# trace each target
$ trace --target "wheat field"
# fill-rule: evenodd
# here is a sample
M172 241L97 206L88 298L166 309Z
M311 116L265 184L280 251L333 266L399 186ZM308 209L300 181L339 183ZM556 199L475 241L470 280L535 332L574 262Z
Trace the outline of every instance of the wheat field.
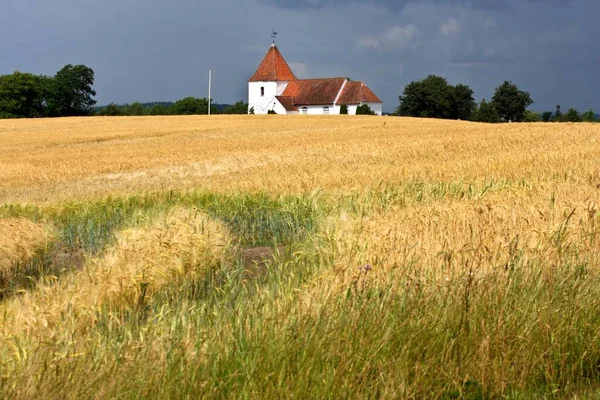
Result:
M107 117L0 121L0 398L370 398L600 398L600 124L481 124L468 122L385 117L190 116L182 117Z

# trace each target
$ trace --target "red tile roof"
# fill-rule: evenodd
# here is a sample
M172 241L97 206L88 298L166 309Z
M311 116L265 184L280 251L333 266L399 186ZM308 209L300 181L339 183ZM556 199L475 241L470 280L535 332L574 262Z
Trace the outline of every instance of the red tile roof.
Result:
M264 81L294 81L297 79L289 66L276 46L273 43L254 75L249 80L249 82Z
M293 99L290 97L280 96L276 96L276 98L286 110L287 111L298 111L298 109L294 104Z
M324 79L315 79L295 80L290 82L283 93L283 96L292 98L294 105L324 105L333 104L345 81L345 78L328 78Z
M366 86L363 82L347 82L341 95L336 104L348 104L375 103L382 103L380 99L375 95L373 91Z

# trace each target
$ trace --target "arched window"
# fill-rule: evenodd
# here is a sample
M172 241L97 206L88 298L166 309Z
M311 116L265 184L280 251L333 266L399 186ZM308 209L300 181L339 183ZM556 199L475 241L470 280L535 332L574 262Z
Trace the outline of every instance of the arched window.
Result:
M263 87L261 87L261 97L264 97L265 93L265 88Z
M308 108L306 107L302 107L302 114L308 114Z
M326 106L324 107L323 108L323 114L325 115L329 115L329 108L330 107Z

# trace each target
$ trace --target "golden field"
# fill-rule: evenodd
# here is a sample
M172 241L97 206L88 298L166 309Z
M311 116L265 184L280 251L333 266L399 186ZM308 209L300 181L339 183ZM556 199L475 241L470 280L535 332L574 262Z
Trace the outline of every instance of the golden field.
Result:
M187 116L0 120L0 397L133 398L199 397L486 398L593 397L600 394L600 321L596 314L600 303L600 124L497 124L387 117Z
M427 182L480 182L484 180L525 180L533 185L582 184L589 186L600 183L597 161L600 150L599 127L593 124L523 124L495 125L402 118L360 118L236 117L218 116L210 118L192 117L149 117L0 121L0 170L2 174L0 185L0 201L49 201L117 193L133 193L140 190L200 187L218 191L267 191L271 193L303 193L319 189L338 192L359 191L367 187L416 180Z

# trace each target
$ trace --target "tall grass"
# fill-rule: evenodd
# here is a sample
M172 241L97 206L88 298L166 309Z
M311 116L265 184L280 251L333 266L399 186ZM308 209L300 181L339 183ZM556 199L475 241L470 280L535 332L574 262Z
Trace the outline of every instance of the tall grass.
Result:
M376 119L289 119L284 130L279 119L236 119L200 120L190 119L16 122L0 153L0 168L7 174L0 187L0 198L15 200L0 206L0 219L26 219L53 232L47 246L31 246L3 284L0 305L0 398L362 398L464 399L600 398L600 277L599 150L596 126L584 126L575 133L562 125L545 126L516 124L492 127L462 122L395 119L383 124ZM8 234L5 241L15 248L26 242ZM46 170L39 165L65 165L64 169Z

